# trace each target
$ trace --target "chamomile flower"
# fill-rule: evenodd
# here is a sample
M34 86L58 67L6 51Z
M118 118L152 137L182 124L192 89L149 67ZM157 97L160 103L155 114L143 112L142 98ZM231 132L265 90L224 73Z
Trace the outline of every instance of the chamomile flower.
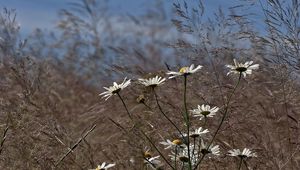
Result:
M157 159L161 156L156 156L154 157L144 157L145 160L144 161L145 164L153 169L157 169L161 163L161 161Z
M160 85L164 83L166 79L158 76L155 77L147 79L139 79L139 82L144 85L148 87L155 87Z
M189 161L188 148L186 147L182 149L177 151L176 153L172 152L170 153L172 154L168 156L170 156L172 161L180 161L184 163L190 162ZM190 157L193 168L197 163L199 159L200 154L199 153L198 147L193 145L194 144L190 144L190 148L192 148L194 149L190 149Z
M145 152L144 150L143 157L146 158L151 158L152 156L152 155L149 148L147 147L145 147Z
M179 72L174 71L170 71L165 74L171 75L172 76L168 78L170 79L175 78L175 77L184 75L185 76L189 75L190 74L194 73L200 70L203 66L199 65L195 68L193 67L195 67L193 63L190 67L182 67L179 71Z
M247 74L252 74L252 70L255 70L259 68L259 64L256 64L252 65L253 63L253 61L248 61L243 64L244 63L238 63L234 58L234 65L226 65L226 67L230 68L230 71L226 74L228 75L232 73L238 74L242 74L245 78Z
M168 138L166 142L161 142L159 143L166 146L165 149L167 149L176 147L180 147L184 144L183 143L181 140L177 139L176 139L172 141L171 142Z
M219 145L214 145L216 146L210 145L209 148L207 148L208 146L203 142L205 141L201 140L201 153L204 154L212 154L218 156L220 155L220 150Z
M106 162L104 162L100 165L102 166L98 165L95 169L90 169L93 170L106 170L116 165L114 164L106 164Z
M197 130L196 128L194 132L191 132L190 137L195 138L199 137L209 132L209 130L207 129L205 129L201 127L200 126Z
M216 106L211 108L211 106L207 105L202 104L204 105L199 106L201 105L198 105L197 109L190 110L191 112L194 116L195 117L200 117L200 121L201 120L205 117L212 117L216 115L216 112L220 109L217 107Z
M241 150L239 149L233 149L228 151L229 154L227 155L231 156L243 158L257 157L256 153L252 152L250 149L246 148L245 147L241 153Z
M161 156L152 156L152 153L150 152L150 148L146 147L144 149L143 156L144 160L144 164L148 167L153 168L151 169L156 169L160 166L161 162L161 161L157 159Z
M108 87L104 87L105 90L108 90L98 95L103 96L101 97L106 99L104 100L106 100L112 96L116 94L128 86L131 82L130 78L128 81L127 78L125 78L121 84L117 84L115 81L113 84L113 86Z
M188 153L186 152L180 152L176 154L177 153L171 152L171 155L168 156L170 156L172 161L180 161L185 163L189 162Z
M138 103L145 103L145 99L146 100L144 95L139 95L136 100Z

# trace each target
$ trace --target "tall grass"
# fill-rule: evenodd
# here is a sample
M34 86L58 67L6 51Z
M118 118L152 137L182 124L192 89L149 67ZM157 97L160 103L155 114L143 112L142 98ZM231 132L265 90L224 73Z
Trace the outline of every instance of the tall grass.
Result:
M220 107L221 112L205 122L191 116L189 120L193 128L203 126L211 132L205 139L219 145L221 152L220 156L209 159L209 155L205 155L198 168L207 169L299 169L299 109L299 1L295 0L284 1L274 0L248 1L237 1L238 5L225 10L221 8L212 16L208 16L205 2L174 1L172 8L174 13L170 14L162 8L162 2L150 7L149 11L137 16L133 15L115 16L109 11L110 5L94 0L79 0L59 12L60 17L57 29L52 31L33 30L32 34L23 40L20 35L21 27L18 22L18 10L2 9L0 17L0 134L0 169L91 169L104 162L117 164L110 169L141 169L154 167L146 161L151 157L160 155L160 164L156 168L166 169L181 168L182 164L175 164L170 160L169 153L160 142L177 138L187 142L178 131L185 133L191 132L183 118L187 111L196 108L198 104L206 104ZM203 70L188 77L187 85L179 78L169 80L163 85L153 89L144 87L138 83L138 78L150 78L156 75L166 77L165 73L192 64L203 64ZM242 62L252 60L260 64L260 69L255 71L251 76L241 79L237 88L238 76L227 76L226 64L231 64L234 57ZM109 86L112 81L119 81L124 77L132 78L132 85L119 93L124 103L115 95L106 102L98 96L102 91L102 86ZM227 151L231 149L248 147L257 153L258 158L251 158L250 161L228 156ZM255 8L259 10L256 18L250 11ZM124 109L124 104L132 117L132 121ZM257 29L256 23L264 24Z

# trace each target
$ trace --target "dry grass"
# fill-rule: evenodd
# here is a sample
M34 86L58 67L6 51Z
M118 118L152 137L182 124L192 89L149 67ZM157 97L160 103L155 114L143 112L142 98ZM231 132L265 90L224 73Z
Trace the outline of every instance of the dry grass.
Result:
M62 32L61 36L46 33L40 30L35 31L26 41L20 41L18 34L19 30L14 11L4 10L0 17L0 109L0 169L90 169L103 162L116 162L116 169L143 169L143 152L146 146L151 147L150 143L140 134L138 129L142 129L160 149L164 149L158 142L178 136L176 131L158 110L153 93L148 89L142 87L135 82L127 89L121 92L137 124L133 129L121 102L114 96L105 102L98 95L102 90L102 86L109 86L113 80L119 80L126 76L135 80L140 77L149 77L153 75L165 76L165 72L169 69L175 70L187 63L201 64L205 67L198 73L190 77L188 83L188 109L194 108L199 104L207 103L218 106L222 106L233 89L237 76L226 76L227 71L224 65L232 63L233 58L246 61L250 59L260 64L260 69L251 76L243 78L230 104L230 111L216 140L221 148L222 156L216 159L205 159L205 163L201 165L201 169L237 169L238 160L224 155L229 149L251 147L259 156L247 162L248 169L300 169L299 140L300 99L299 90L299 27L299 2L294 0L290 8L279 1L268 1L261 4L265 12L267 31L266 35L257 34L245 14L238 16L233 10L228 16L220 10L214 19L206 22L204 6L200 3L197 9L191 9L192 4L175 3L174 7L176 14L172 21L177 29L178 40L166 41L159 38L173 27L166 24L167 18L163 16L164 12L155 6L155 14L125 18L138 28L145 28L150 22L154 25L150 32L144 34L139 31L125 32L135 37L129 40L124 37L118 38L118 33L107 18L107 13L97 11L104 6L95 2L84 0L75 6L77 10L65 10L60 13L63 17L58 27ZM184 128L181 115L183 110L182 93L183 84L180 79L172 79L157 89L159 100L166 114L177 124L180 129ZM207 122L207 126L211 132L215 131L221 118L220 114ZM145 95L148 107L137 102L136 98L141 94ZM106 30L111 32L111 37L99 31L99 23L104 23ZM279 30L273 20L287 26ZM193 120L193 126L201 126L203 122ZM234 9L238 11L249 6L246 2L242 6ZM267 11L268 7L272 7L273 12ZM151 151L158 154L152 146ZM91 38L83 37L88 33Z

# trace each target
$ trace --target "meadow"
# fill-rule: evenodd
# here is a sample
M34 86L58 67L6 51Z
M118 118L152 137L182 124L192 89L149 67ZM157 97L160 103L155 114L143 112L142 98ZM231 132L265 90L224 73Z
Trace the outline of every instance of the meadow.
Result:
M24 38L21 34L22 27L18 21L18 10L2 8L0 17L0 169L47 169L146 170L156 169L161 170L233 169L244 170L295 170L300 169L299 135L300 100L300 1L296 0L236 0L236 5L226 9L220 8L209 16L204 1L173 0L168 12L165 8L164 1L155 1L144 14L132 15L112 15L104 1L90 0L78 0L69 5L73 8L59 10L59 18L55 30L47 30L37 29ZM260 15L253 13L254 8Z

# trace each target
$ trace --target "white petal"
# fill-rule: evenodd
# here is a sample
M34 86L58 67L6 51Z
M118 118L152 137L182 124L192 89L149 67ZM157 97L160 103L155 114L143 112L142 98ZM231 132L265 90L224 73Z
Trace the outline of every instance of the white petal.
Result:
M110 168L116 165L114 164L110 164L106 166L106 168Z

